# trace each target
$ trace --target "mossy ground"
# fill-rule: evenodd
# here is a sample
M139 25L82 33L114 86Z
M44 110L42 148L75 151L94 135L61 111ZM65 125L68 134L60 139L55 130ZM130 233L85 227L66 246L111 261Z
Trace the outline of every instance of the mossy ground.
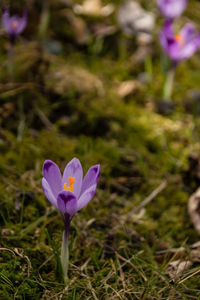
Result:
M40 5L27 5L29 12L29 25L24 34L25 38L19 38L15 50L15 82L11 84L7 70L7 52L9 45L5 35L1 34L0 58L1 62L0 106L0 222L1 226L0 267L0 299L200 299L198 261L172 280L168 271L169 262L177 258L177 254L171 255L170 249L182 247L189 249L190 245L199 240L187 213L188 198L198 187L200 180L189 166L189 157L195 154L200 157L199 80L200 61L198 55L180 65L177 70L173 100L175 107L170 115L159 115L156 109L157 103L162 97L163 74L160 64L160 54L157 42L153 43L152 69L151 80L141 84L141 89L123 99L118 96L117 89L120 82L131 79L138 80L145 71L145 63L136 63L133 59L133 54L137 46L133 39L128 39L119 32L99 42L93 38L84 46L77 45L73 32L65 17L65 5L52 0L51 9L51 22L45 37L51 38L48 43L39 41L34 16L40 17ZM41 188L42 166L45 159L52 159L64 170L65 164L74 157L79 157L85 173L92 164L100 163L101 173L97 191L92 201L73 218L70 235L70 252L69 281L66 288L62 282L58 259L60 251L63 223L61 216L51 206L44 196ZM163 182L167 185L150 203L127 219L126 216L135 208ZM186 16L199 24L199 16L196 12L200 6L197 1L191 1ZM51 47L55 39L58 44L58 53L52 53ZM85 24L89 26L98 20L85 19ZM157 255L160 250L169 251L169 255ZM190 258L190 250L178 259ZM112 17L106 21L112 25L116 20ZM156 9L146 3L142 4L149 9Z

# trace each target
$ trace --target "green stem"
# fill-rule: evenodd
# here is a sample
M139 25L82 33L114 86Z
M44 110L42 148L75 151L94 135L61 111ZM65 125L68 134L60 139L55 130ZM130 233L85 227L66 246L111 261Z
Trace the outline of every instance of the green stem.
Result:
M9 52L9 56L8 69L11 82L13 82L14 78L14 47L12 41L10 44Z
M24 106L23 99L21 96L18 101L19 113L19 122L18 129L17 140L20 141L22 140L22 138L25 128L25 121Z
M163 99L166 100L170 101L171 99L173 89L174 79L175 74L176 66L175 64L172 64L168 72L167 72L164 86L163 91Z
M50 20L50 13L49 4L49 0L44 0L43 3L43 9L41 15L39 29L39 38L42 40L44 40L46 37L49 24Z
M153 79L153 75L152 64L152 57L149 55L148 55L145 61L145 71L148 75L148 82L151 83Z
M68 272L69 256L68 242L69 232L69 226L67 226L64 231L63 234L62 244L61 253L61 262L63 274L63 278L66 285L67 284L68 278Z

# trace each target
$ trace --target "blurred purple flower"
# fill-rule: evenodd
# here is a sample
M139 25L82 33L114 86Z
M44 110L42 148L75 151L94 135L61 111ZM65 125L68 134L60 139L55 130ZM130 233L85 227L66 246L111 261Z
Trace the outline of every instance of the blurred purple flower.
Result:
M66 166L62 178L60 171L58 167L53 161L49 160L45 160L43 167L43 173L42 186L44 193L47 198L61 213L63 217L65 223L68 225L76 212L82 209L92 198L95 193L100 171L100 165L95 165L90 168L87 173L83 180L83 172L82 167L80 162L77 158L73 158Z
M157 0L157 3L160 10L163 16L168 19L173 19L179 17L185 9L187 4L187 0Z
M178 34L174 34L173 26L172 21L168 20L166 20L162 30L161 31L159 36L160 40L160 43L163 49L173 62L176 64L181 61L187 59L193 55L197 50L200 44L200 32L195 34L195 30L193 25L189 23L185 25L182 29Z
M20 17L16 15L10 16L9 9L7 8L4 12L2 18L2 22L5 29L5 30L9 36L12 43L14 43L17 36L23 31L26 26L27 22L27 14L28 13L24 12L23 17L20 18Z

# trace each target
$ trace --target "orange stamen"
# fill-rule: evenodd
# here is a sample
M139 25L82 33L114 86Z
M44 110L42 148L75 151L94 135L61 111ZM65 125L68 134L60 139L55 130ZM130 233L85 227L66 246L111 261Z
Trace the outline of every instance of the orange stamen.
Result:
M19 25L17 21L13 21L12 26L15 30L18 26Z
M73 185L75 181L75 178L73 177L68 177L69 185L68 187L66 182L65 184L64 182L63 189L63 190L68 191L74 192L73 191Z
M174 38L175 38L175 40L181 45L179 46L184 46L185 42L185 41L182 35L180 34L176 34Z

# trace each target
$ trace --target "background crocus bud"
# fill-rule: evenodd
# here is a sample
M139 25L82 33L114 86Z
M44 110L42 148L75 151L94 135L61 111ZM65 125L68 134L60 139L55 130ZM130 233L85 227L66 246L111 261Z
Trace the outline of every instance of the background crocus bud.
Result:
M26 26L27 22L27 15L26 11L20 19L20 17L16 15L10 16L9 9L7 8L4 12L2 18L2 22L5 29L10 38L10 40L13 44L15 41L17 36L23 31Z
M185 9L187 4L187 0L158 0L157 3L160 10L163 16L168 19L174 19L178 17L182 14Z

